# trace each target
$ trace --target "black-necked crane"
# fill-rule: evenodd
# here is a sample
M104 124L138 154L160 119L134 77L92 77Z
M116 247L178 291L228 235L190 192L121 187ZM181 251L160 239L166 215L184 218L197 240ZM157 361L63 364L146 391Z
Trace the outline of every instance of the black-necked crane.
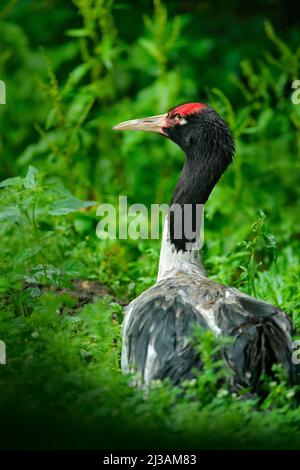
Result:
M277 307L249 296L239 290L216 283L208 278L203 266L200 252L190 248L192 240L186 238L184 230L181 237L175 236L176 213L171 210L176 203L182 208L184 217L186 204L194 208L188 223L194 226L197 205L206 203L215 185L233 159L234 149L233 137L226 123L212 107L201 103L189 103L177 107L162 115L127 121L115 126L115 130L135 130L157 132L175 142L185 152L185 161L170 204L170 211L166 218L161 249L157 282L129 304L126 310L123 326L122 367L123 372L137 372L146 386L154 380L168 378L175 384L193 377L195 369L202 369L202 358L189 340L195 324L213 332L217 336L232 336L232 343L224 348L224 359L233 373L234 388L249 387L255 392L259 392L262 373L272 375L272 366L276 363L282 364L292 385L297 382L297 370L292 361L292 326L289 316Z

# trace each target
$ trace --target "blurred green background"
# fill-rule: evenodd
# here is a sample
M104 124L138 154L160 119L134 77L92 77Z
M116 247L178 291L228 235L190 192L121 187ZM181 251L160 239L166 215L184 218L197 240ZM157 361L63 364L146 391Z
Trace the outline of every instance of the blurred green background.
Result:
M7 364L0 367L0 411L6 429L1 442L4 447L38 447L173 446L209 448L240 447L299 447L300 412L293 402L294 390L288 390L282 377L266 386L266 401L258 403L232 396L224 383L223 367L208 360L204 373L178 393L167 384L158 384L146 399L141 391L134 390L119 370L122 306L155 282L160 241L100 240L96 238L96 203L118 203L119 194L128 195L128 203L168 203L184 159L176 145L156 135L138 133L116 134L111 127L122 120L162 113L183 102L198 101L213 105L230 125L238 145L235 160L217 186L206 206L204 260L209 276L275 304L290 313L296 327L300 329L299 286L299 203L300 105L292 104L292 82L300 78L299 3L287 5L283 0L244 2L175 1L49 0L2 0L0 7L0 79L6 82L6 105L0 105L0 222L0 338L7 346ZM211 338L202 340L208 359L214 347Z

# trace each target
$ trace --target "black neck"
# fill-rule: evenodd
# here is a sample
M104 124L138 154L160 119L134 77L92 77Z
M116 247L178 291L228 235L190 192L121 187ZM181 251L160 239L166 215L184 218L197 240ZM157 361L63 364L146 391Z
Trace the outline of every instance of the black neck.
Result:
M195 238L186 237L184 227L190 226L191 232L200 231L199 223L202 217L199 218L200 205L206 203L214 187L232 159L233 151L233 142L229 129L220 140L218 133L212 132L206 133L204 137L198 135L198 139L192 141L192 144L186 152L186 159L179 179L176 185L170 205L169 221L170 239L177 250L187 251L189 246L188 243L195 243ZM182 207L182 217L180 218L177 212L172 212L174 205ZM182 228L181 232L182 236L178 238L178 232L174 231L181 224ZM186 205L190 205L189 209Z

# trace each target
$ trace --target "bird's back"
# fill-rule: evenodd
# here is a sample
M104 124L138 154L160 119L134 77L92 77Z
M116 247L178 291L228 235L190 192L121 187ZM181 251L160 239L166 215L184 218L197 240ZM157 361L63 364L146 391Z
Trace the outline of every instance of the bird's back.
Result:
M122 368L124 372L137 372L143 384L149 385L152 380L168 378L175 384L193 377L195 368L201 370L202 360L198 349L194 348L190 340L196 325L211 331L217 336L233 336L233 343L223 349L223 357L234 373L234 387L250 387L255 391L259 391L259 380L262 374L272 374L272 364L281 363L288 374L290 383L297 383L297 372L292 360L291 323L288 316L276 307L248 296L236 289L226 287L210 280L199 272L179 272L174 276L162 280L143 293L128 306L123 326Z

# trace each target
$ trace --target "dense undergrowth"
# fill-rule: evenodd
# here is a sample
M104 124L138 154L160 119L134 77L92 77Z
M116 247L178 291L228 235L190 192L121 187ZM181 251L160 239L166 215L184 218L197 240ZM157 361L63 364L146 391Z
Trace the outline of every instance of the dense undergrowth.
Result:
M120 194L127 195L129 203L168 202L182 163L182 154L173 144L154 135L133 134L117 135L112 132L113 124L134 117L159 114L184 101L205 101L215 107L228 122L234 133L237 144L236 160L215 189L206 207L204 259L209 276L277 305L289 313L300 333L299 254L299 202L300 106L291 102L291 82L299 77L299 31L292 27L283 33L285 40L281 40L270 23L259 15L240 20L235 30L214 34L218 21L199 7L183 9L176 1L167 8L160 0L135 4L105 0L75 0L71 2L2 2L0 13L0 78L7 82L7 104L0 107L1 180L0 187L0 339L6 342L7 364L0 366L1 445L11 447L121 447L218 448L299 448L300 412L294 398L296 391L287 388L281 372L277 370L277 380L265 382L266 398L262 402L233 394L224 382L227 372L222 363L211 360L217 346L211 336L200 334L198 343L205 358L204 373L179 389L158 382L148 395L129 386L129 378L120 374L120 332L124 305L155 281L159 252L159 241L99 240L96 236L96 204L103 202L117 203ZM243 38L245 20L252 43L235 38ZM227 24L226 5L222 3L223 21Z

